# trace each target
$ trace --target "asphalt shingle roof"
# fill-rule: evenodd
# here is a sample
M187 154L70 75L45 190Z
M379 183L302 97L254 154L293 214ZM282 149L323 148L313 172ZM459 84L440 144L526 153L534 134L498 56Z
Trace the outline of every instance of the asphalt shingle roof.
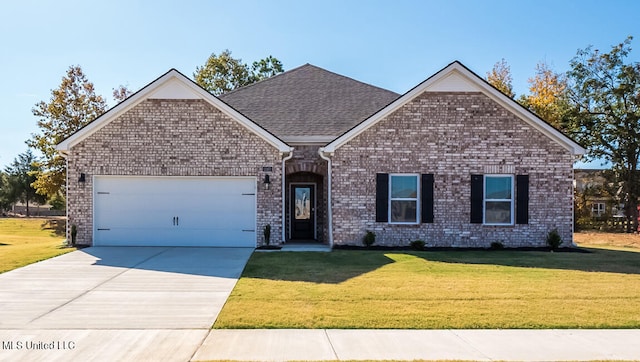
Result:
M284 141L306 137L336 138L399 97L396 93L337 74L309 64L299 67L254 84L230 92L220 96L222 100Z

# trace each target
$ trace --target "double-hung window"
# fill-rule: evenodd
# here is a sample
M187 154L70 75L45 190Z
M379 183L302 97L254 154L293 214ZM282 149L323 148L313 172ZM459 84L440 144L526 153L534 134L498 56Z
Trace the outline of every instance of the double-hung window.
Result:
M484 175L484 198L483 202L484 210L484 218L483 223L490 225L512 225L514 222L514 179L513 175Z
M393 224L400 224L413 225L423 223L434 223L434 174L398 174L376 173L375 221Z
M419 223L418 214L419 216L419 175L413 174L391 174L389 177L389 219L390 223L409 224L415 224Z

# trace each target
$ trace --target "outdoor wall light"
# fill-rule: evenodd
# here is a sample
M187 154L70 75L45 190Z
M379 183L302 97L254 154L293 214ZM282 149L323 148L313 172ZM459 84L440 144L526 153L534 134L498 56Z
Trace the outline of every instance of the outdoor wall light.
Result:
M271 181L270 180L270 176L267 174L266 173L264 180L265 190L268 190L270 186Z
M80 175L78 181L80 183L84 183L86 181L86 177L85 173L80 173Z

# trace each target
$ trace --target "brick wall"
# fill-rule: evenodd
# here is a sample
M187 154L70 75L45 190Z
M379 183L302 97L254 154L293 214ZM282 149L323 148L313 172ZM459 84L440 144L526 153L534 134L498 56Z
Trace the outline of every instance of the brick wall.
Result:
M259 137L203 100L161 100L153 99L144 101L73 147L68 158L68 225L78 225L77 243L91 246L92 240L93 218L92 177L98 175L177 176L255 176L259 184L257 188L257 240L262 243L262 229L268 222L272 227L272 242L280 242L281 228L281 160L278 150ZM273 168L269 174L273 187L266 191L262 186L264 166ZM86 183L77 183L80 173L86 173Z
M413 240L422 239L430 246L487 247L494 241L501 241L507 247L544 246L547 233L556 226L566 244L572 241L573 196L572 189L573 174L571 153L481 93L429 93L427 91L335 151L332 165L333 179L332 192L334 239L335 244L360 244L366 230L373 230L377 235L376 244L392 246L407 245ZM529 223L524 225L502 226L488 226L470 223L470 179L472 174L486 174L490 173L529 174ZM415 225L393 225L375 222L375 173L434 173L434 223Z

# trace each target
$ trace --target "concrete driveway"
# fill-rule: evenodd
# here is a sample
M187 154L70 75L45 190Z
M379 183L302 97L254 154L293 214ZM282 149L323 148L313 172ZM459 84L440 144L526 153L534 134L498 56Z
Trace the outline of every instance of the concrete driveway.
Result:
M91 247L11 271L0 275L0 360L69 360L73 359L96 360L189 360L203 341L234 286L253 250L248 248L110 247Z

